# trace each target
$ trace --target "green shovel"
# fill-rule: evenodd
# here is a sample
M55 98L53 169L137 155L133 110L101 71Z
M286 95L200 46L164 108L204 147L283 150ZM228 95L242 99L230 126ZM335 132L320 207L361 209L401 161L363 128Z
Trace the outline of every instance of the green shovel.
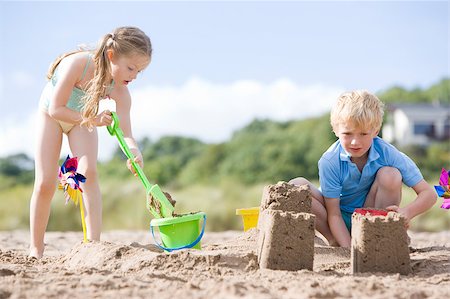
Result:
M146 202L147 208L150 212L155 218L162 218L173 217L174 207L167 198L157 184L151 185L141 167L134 161L134 157L125 141L122 130L119 125L119 120L116 112L111 112L113 123L109 126L107 126L108 131L112 136L116 136L119 142L120 147L128 159L130 159L131 163L144 186L145 186L147 195L152 195L147 197Z

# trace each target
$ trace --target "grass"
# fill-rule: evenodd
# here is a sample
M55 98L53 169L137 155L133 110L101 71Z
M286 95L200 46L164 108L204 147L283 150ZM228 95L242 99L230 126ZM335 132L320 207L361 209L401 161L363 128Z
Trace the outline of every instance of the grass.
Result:
M266 184L257 184L249 186L230 180L223 180L219 185L194 185L181 189L164 188L177 202L175 210L178 214L201 211L206 212L208 218L207 231L242 230L242 218L235 213L236 209L259 206L263 188ZM148 229L152 218L145 205L146 197L145 190L137 179L133 178L122 180L110 178L101 182L103 198L103 230L124 229ZM0 193L0 230L29 229L29 200L33 187L26 185L17 185L11 188L3 189ZM48 229L62 231L72 230L81 231L81 223L79 209L71 203L66 206L62 191L57 191L52 203L52 209ZM437 203L427 212L414 218L410 224L413 231L435 231L446 230L450 228L450 211L439 208L443 200L439 198ZM411 188L403 187L403 198L401 207L415 200L415 193Z
M195 185L182 190L175 190L171 192L172 196L177 200L176 209L182 213L201 211L206 212L208 219L207 227L209 231L238 230L242 230L242 221L240 217L236 215L236 209L255 206L259 206L261 199L262 190L264 185L256 185L248 187L241 184L230 181L222 181L219 186L203 186Z
M442 202L442 198L438 198L437 203L430 209L426 212L412 219L410 225L410 229L416 231L429 231L433 232L450 229L450 211L440 208ZM402 195L403 193L402 202L400 206L403 207L408 204L415 200L416 195L413 189L405 187L404 185Z

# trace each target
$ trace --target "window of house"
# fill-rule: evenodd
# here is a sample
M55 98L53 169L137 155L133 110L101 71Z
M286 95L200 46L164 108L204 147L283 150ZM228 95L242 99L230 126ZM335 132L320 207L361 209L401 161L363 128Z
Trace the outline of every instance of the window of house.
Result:
M450 137L450 120L447 120L445 124L444 125L444 139L449 139Z
M413 130L415 135L425 135L429 137L434 137L435 135L435 127L433 123L415 123L414 126L414 130Z

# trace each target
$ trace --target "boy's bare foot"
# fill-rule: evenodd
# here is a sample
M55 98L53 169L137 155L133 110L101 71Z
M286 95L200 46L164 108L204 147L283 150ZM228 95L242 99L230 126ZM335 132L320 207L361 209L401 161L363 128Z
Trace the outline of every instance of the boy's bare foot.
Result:
M339 247L339 245L337 241L333 238L332 240L329 240L319 232L316 229L315 231L315 243L319 244L320 245L326 245L335 247Z
M329 246L336 247L340 247L339 243L335 240L331 240L333 241L328 241Z
M329 240L323 235L318 231L316 229L315 234L314 243L319 244L317 245L328 246L339 247L339 244L335 239Z
M327 246L328 244L329 243L324 240L324 239L317 235L315 235L314 243L317 245L323 246Z

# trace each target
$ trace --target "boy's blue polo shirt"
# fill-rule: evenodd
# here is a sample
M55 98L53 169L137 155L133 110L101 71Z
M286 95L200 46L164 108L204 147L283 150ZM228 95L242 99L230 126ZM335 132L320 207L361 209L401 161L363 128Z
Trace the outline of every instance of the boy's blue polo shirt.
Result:
M379 169L386 166L397 168L401 173L403 181L408 187L412 187L421 181L423 177L420 171L416 165L411 159L391 145L378 137L374 137L369 153L368 160L361 173L355 164L351 161L349 156L342 147L339 140L334 143L322 156L318 163L319 171L320 188L324 197L340 199L340 209L346 212L353 213L354 209L359 208L363 206L368 193L375 179L376 174Z

